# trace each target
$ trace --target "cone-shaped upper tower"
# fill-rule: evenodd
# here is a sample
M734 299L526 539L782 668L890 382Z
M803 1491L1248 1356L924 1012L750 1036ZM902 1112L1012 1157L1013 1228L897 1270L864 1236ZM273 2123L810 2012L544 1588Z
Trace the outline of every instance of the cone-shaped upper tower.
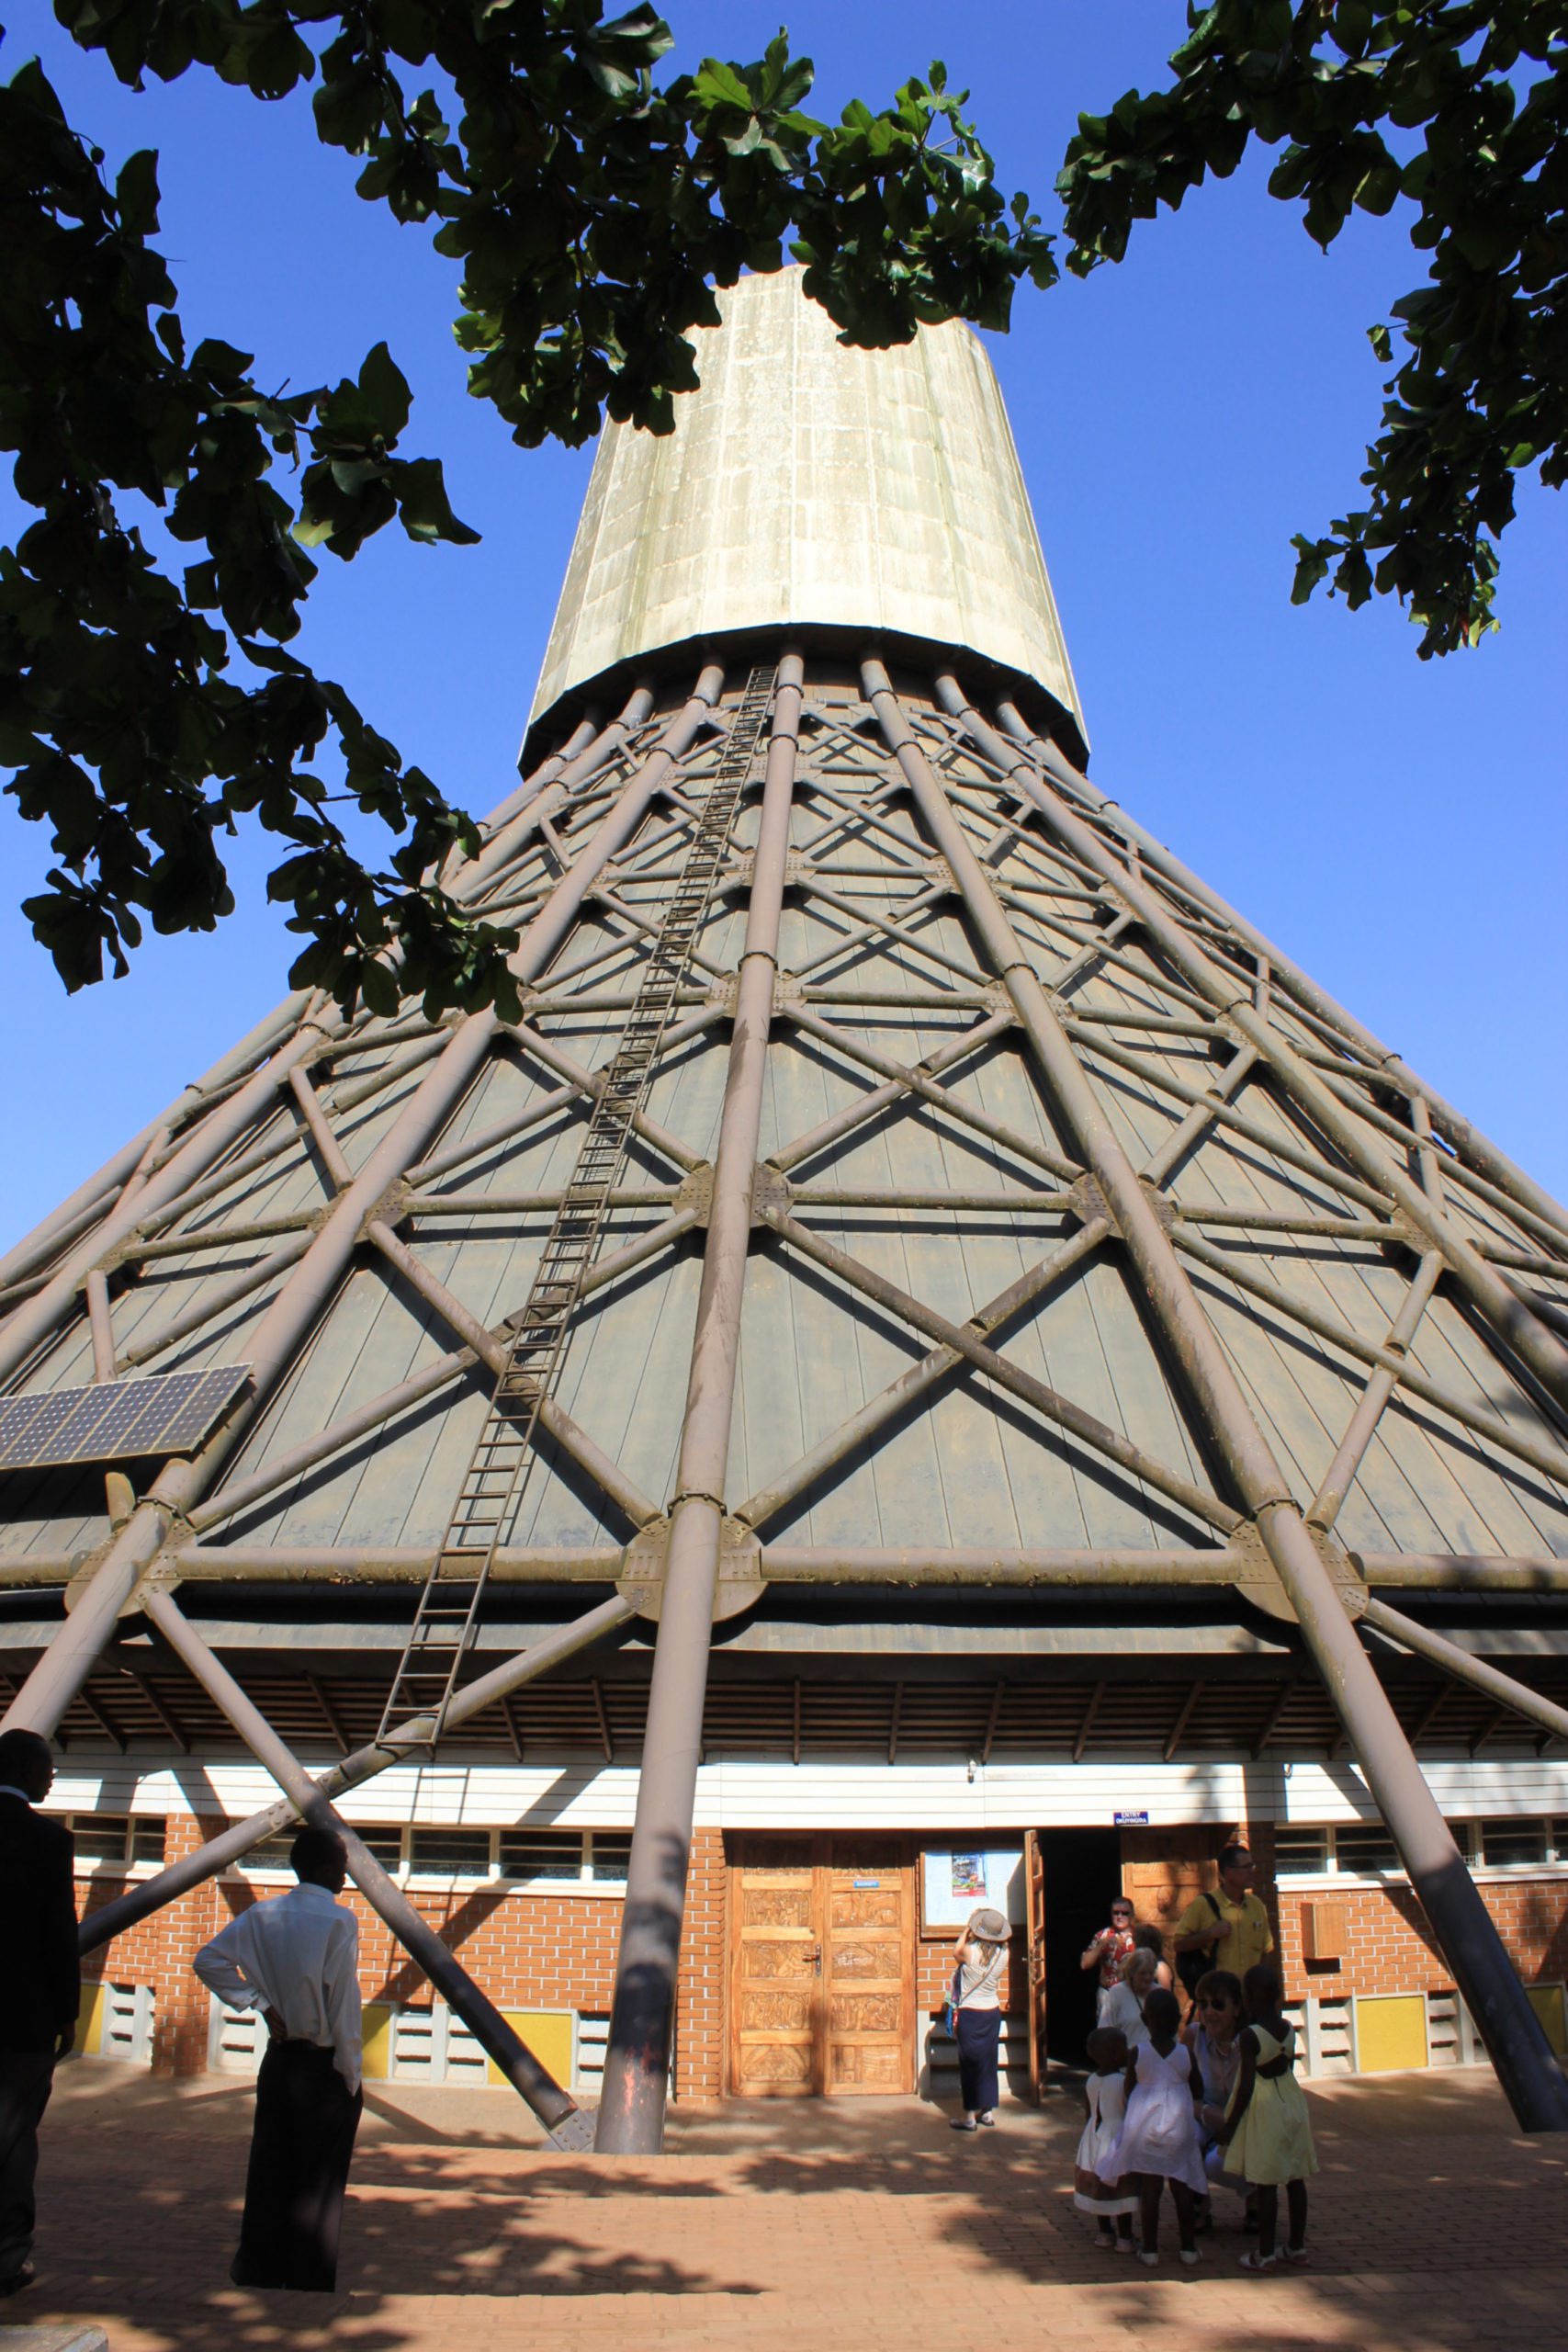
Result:
M1413 1753L1568 1730L1550 1620L1532 1618L1532 1686L1473 1654L1519 1639L1513 1595L1568 1592L1568 1215L1084 776L1071 678L995 386L975 340L949 327L886 356L845 352L786 277L738 288L674 436L608 438L539 690L541 757L456 886L477 910L518 925L525 1018L379 1019L291 999L0 1266L0 1381L19 1400L232 1365L207 1433L130 1463L34 1449L0 1484L0 1558L17 1720L80 1737L243 1738L280 1779L331 1714L337 1791L384 1773L395 1818L419 1756L643 1758L600 2144L658 2143L695 1792L720 1826L786 1820L790 1765L813 1753L875 1764L860 1826L889 1821L892 1758L1013 1759L983 1819L1025 1826L1042 1760L1327 1758L1348 1738L1521 2117L1562 2127L1562 2082ZM833 2002L737 1994L732 2088L831 2079L910 2087L913 2046L891 1981ZM703 1783L704 1758L773 1759L764 1782ZM181 1870L200 1874L260 1834L253 1820ZM476 2031L522 2081L493 2012L470 2004Z
M718 292L723 326L694 334L700 388L677 401L675 431L660 437L611 423L601 441L536 697L535 720L594 682L710 642L744 643L750 633L803 632L812 644L841 643L854 655L872 632L886 651L942 647L1045 690L1067 741L1080 752L1082 718L1062 630L999 389L983 345L960 322L922 331L910 345L879 352L844 346L826 312L805 298L798 266Z

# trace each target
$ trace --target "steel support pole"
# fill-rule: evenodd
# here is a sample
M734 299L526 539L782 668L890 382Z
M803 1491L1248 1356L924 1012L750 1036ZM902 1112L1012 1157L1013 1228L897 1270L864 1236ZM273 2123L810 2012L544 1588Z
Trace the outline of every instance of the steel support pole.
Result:
M171 1132L201 1109L209 1092L224 1084L301 1019L312 1001L310 990L298 990L283 1001L213 1066L179 1095L0 1260L0 1286L7 1285L46 1262L62 1234L76 1222L81 1213L101 1204L106 1215L161 1131Z
M1113 857L1089 826L1042 781L1033 765L965 707L961 719L979 751L998 763L1043 819L1058 844L1103 879L1186 981L1256 1049L1288 1094L1368 1182L1390 1197L1442 1257L1447 1270L1554 1401L1568 1408L1568 1351L1551 1329L1516 1295L1428 1194L1365 1131L1318 1074L1250 1001L1249 989L1218 968L1134 872ZM948 708L963 701L955 678L943 675L938 692Z
M1374 1597L1369 1600L1362 1613L1362 1623L1526 1718L1539 1724L1558 1739L1568 1739L1568 1710Z
M344 1841L351 1880L449 2006L475 2035L487 2055L521 2096L558 2145L570 2150L588 2144L588 2125L571 2097L555 2082L405 1895L273 1730L236 1680L196 1633L167 1592L153 1588L142 1595L142 1611L288 1797L297 1813L312 1826L330 1831Z
M516 855L531 831L570 802L574 793L598 771L651 714L654 696L647 687L637 687L618 717L549 775L554 761L546 763L535 779L503 802L493 817L490 835L475 860L455 873L450 888L453 896L468 904L483 892L487 884Z
M0 1383L9 1379L72 1309L86 1272L154 1210L174 1199L238 1140L262 1114L270 1110L291 1068L312 1049L318 1030L307 1020L248 1081L197 1125L185 1144L133 1194L121 1200L66 1257L41 1289L14 1311L0 1329Z
M1456 1150L1491 1182L1562 1233L1568 1233L1568 1211L1288 956L1113 800L1100 793L1054 744L1033 733L1012 702L1003 701L998 710L1010 737L1024 744L1061 786L1139 848L1148 866L1202 905L1250 951L1266 958L1275 973L1308 1010L1363 1052L1393 1087L1424 1101L1440 1129ZM965 724L974 714L953 680L950 691L938 685L943 707Z
M239 1823L83 1919L77 1938L82 1953L96 1950L209 1878L232 1866L262 1841L285 1830L300 1816L295 1804L287 1799ZM468 1721L626 1623L636 1612L617 1595L473 1681L459 1687L446 1712L446 1728ZM428 1751L434 1724L427 1711L394 1728L383 1742L366 1745L315 1778L313 1785L329 1800Z
M176 1517L199 1500L283 1375L341 1281L359 1244L364 1225L392 1183L423 1156L462 1097L491 1046L499 1024L491 1008L464 1019L354 1182L338 1195L321 1231L263 1318L251 1343L252 1387L224 1427L195 1459L170 1463L106 1552L74 1610L6 1712L4 1726L51 1732L86 1677L141 1580L157 1558ZM525 933L512 967L525 982L536 978L558 953L597 876L636 831L656 793L689 746L722 687L723 669L709 663L701 673L694 692L664 731L659 745L627 783L571 868L562 876ZM309 1045L302 1028L288 1046L233 1099L243 1103L259 1088L258 1102L282 1083Z
M962 899L1010 996L1048 1093L1065 1115L1102 1191L1150 1305L1212 1440L1267 1550L1436 1935L1483 2039L1519 2122L1526 2129L1568 2131L1568 2088L1496 1929L1419 1768L1339 1593L1171 1242L1114 1131L966 836L906 720L880 662L863 663L864 688L931 838L949 862Z
M720 1544L743 1293L751 1227L756 1160L786 870L804 665L792 653L780 665L721 1123L652 1675L596 2143L600 2152L650 2154L661 2143Z

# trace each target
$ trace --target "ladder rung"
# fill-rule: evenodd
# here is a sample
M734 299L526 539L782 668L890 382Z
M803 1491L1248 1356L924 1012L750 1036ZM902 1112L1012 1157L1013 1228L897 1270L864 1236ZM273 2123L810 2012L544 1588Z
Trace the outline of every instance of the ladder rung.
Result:
M694 942L707 915L742 790L750 774L777 676L773 668L752 668L710 770L687 777L697 803L684 865L649 942L628 1019L607 1065L595 1075L593 1099L575 1164L522 1311L507 1320L507 1359L457 1494L443 1544L427 1577L384 1710L378 1738L421 1691L431 1691L432 1732L420 1745L434 1757L482 1605L490 1563L533 1461L532 1435L560 1364L586 1273L597 1253L614 1186L690 962ZM624 758L604 773L614 779L633 772Z

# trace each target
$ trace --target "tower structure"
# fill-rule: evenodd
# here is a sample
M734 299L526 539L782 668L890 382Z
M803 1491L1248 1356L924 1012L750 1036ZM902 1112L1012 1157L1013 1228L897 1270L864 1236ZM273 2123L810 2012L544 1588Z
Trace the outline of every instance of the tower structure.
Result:
M1559 1616L1568 1591L1568 1213L1088 779L1083 719L999 395L979 343L953 325L886 355L846 352L789 271L728 293L671 437L605 434L513 793L453 887L476 910L519 926L523 1019L341 1016L320 998L290 998L0 1265L0 1584L13 1721L67 1736L70 1758L184 1748L218 1786L240 1741L277 1792L116 1898L84 1931L91 1947L235 1863L299 1815L349 1826L354 1879L454 2014L568 2144L588 2128L449 1916L439 1937L387 1823L489 1802L491 1865L540 1855L574 1808L619 1862L625 1835L594 1813L585 1746L636 1789L598 2123L602 2149L657 2148L671 2059L694 1824L718 1854L728 2088L909 2087L916 2059L909 1839L1017 1833L1039 1897L1043 1824L1087 1821L1073 1791L1095 1766L1139 1829L1280 1817L1247 1791L1291 1761L1359 1780L1524 2124L1568 2125L1562 2077L1446 1813L1437 1770L1483 1747L1541 1777L1568 1725ZM1027 2041L1042 2061L1044 1932L1036 1902Z

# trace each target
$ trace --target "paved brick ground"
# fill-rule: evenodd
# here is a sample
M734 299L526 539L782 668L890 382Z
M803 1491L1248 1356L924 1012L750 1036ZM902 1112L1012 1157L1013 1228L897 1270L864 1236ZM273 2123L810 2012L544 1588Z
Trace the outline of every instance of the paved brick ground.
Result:
M1320 2159L1308 2272L1252 2279L1235 2267L1245 2242L1224 2216L1196 2273L1179 2268L1167 2213L1168 2260L1156 2273L1096 2252L1067 2196L1077 2119L1065 2097L1040 2113L1013 2110L996 2132L963 2140L915 2102L859 2101L685 2111L661 2160L563 2160L541 2149L523 2113L502 2093L371 2095L352 2180L341 2291L336 2297L259 2296L227 2286L249 2125L249 2086L225 2079L169 2086L85 2061L64 2069L45 2127L39 2286L3 2309L6 2324L96 2317L115 2352L252 2352L285 2345L303 2352L481 2352L553 2339L572 2352L744 2346L745 2352L902 2352L913 2333L989 2351L1000 2342L1214 2352L1320 2346L1432 2352L1551 2352L1568 2337L1567 2148L1517 2134L1486 2070L1346 2083L1312 2094Z

